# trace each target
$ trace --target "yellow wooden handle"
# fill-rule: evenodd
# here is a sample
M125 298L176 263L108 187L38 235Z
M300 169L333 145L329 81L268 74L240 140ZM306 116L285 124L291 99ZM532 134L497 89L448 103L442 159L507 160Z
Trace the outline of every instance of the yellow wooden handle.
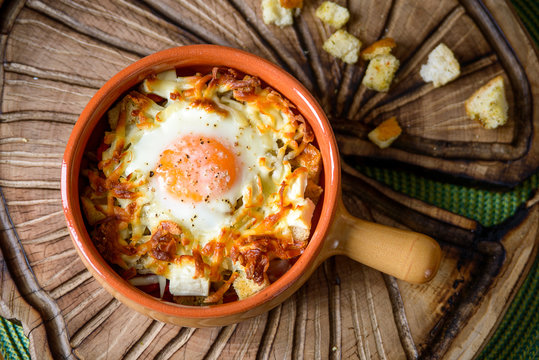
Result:
M328 255L345 255L356 261L405 281L413 283L424 283L433 278L437 271L441 260L441 249L437 242L428 236L414 232L395 228L362 220L350 215L340 200L333 224L327 240Z

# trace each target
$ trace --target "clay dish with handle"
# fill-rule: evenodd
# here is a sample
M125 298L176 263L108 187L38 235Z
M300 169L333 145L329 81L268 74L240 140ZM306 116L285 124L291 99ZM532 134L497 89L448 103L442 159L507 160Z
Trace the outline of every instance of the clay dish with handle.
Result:
M359 262L403 280L415 283L425 283L435 276L441 257L441 251L437 242L425 235L368 222L353 217L344 208L341 198L341 180L339 156L336 141L329 123L323 111L313 96L293 77L277 66L266 60L240 50L214 45L191 45L164 50L139 60L118 73L99 90L86 106L75 125L67 145L62 165L61 184L63 208L73 243L84 264L105 289L124 304L154 319L183 326L196 327L221 326L242 321L272 309L294 293L323 261L334 255L345 255ZM101 256L92 242L84 221L79 198L79 184L82 159L91 138L104 132L103 116L116 100L149 75L172 69L210 69L215 66L230 67L259 78L291 101L312 127L322 156L323 166L321 181L324 190L323 197L317 206L309 244L302 255L285 274L265 289L246 299L223 304L197 307L181 305L160 300L137 289L121 278Z

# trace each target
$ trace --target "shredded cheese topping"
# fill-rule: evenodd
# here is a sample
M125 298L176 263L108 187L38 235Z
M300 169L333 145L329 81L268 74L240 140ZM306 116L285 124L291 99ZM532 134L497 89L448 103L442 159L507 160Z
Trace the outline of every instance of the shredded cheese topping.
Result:
M297 113L293 105L273 89L262 84L258 78L242 74L232 69L214 68L212 73L178 77L174 70L151 76L112 107L107 114L110 127L96 153L87 157L97 159L82 171L89 183L81 195L81 202L91 229L91 237L100 253L127 279L153 274L167 279L167 291L174 295L173 300L181 304L198 305L246 298L270 284L273 261L292 260L302 254L308 243L312 214L322 190L318 183L322 165L320 152L313 144L314 134L302 116ZM166 194L183 210L179 211L159 197L159 186L163 186ZM201 222L205 216L218 226L218 232L210 232ZM181 138L172 144L161 143L171 133L177 130ZM220 134L233 128L233 132L222 140ZM210 206L210 213L199 212L203 206ZM190 217L181 216L186 210Z

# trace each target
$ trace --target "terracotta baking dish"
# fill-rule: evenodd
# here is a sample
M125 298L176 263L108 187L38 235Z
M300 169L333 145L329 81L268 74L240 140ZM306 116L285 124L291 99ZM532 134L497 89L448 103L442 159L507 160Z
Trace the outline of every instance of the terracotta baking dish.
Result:
M69 139L62 164L61 186L63 206L69 230L75 247L84 263L96 279L115 297L128 306L155 319L183 326L197 327L220 326L241 321L267 311L282 302L299 288L319 265L330 256L342 254L362 263L410 282L421 283L428 281L434 276L440 263L441 253L439 245L432 239L424 235L366 222L349 215L342 203L341 194L339 154L333 132L323 111L312 95L293 77L272 63L254 55L235 49L212 45L192 45L165 50L141 59L120 72L107 82L90 101L80 116ZM99 124L106 111L121 95L151 74L174 68L187 69L209 69L214 66L230 67L258 77L290 100L313 128L323 160L323 200L318 204L311 237L308 247L291 269L269 287L247 299L224 304L201 307L184 306L161 301L131 286L118 275L101 256L93 244L86 229L79 201L79 175L82 158L89 141L96 132L102 132L103 124Z

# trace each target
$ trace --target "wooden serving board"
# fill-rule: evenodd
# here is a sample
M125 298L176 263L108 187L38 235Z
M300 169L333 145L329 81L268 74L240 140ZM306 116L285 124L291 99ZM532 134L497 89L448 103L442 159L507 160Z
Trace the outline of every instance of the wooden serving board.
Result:
M356 172L352 165L361 158L391 161L480 181L508 185L519 183L539 167L539 64L537 52L508 4L502 0L422 1L418 0L340 1L353 13L347 29L367 44L389 35L399 44L395 52L401 63L394 86L388 94L373 93L360 86L366 64L345 65L322 51L322 42L334 31L317 20L313 12L321 1L307 0L294 26L283 28L263 24L259 0L120 1L14 0L1 3L0 38L0 191L0 315L21 321L30 340L31 358L129 358L247 359L290 358L472 358L488 339L534 259L538 242L539 198L531 199L510 219L495 228L482 228L478 223L395 192ZM427 233L441 242L444 256L438 276L428 285L407 284L341 257L329 259L297 293L279 307L252 320L221 328L201 329L181 328L152 320L125 307L106 292L87 272L72 246L63 217L59 191L61 158L71 129L83 107L102 84L122 68L145 55L169 47L198 43L213 43L242 48L273 61L295 75L318 97L336 129L343 156L343 189L348 210L361 218ZM500 73L506 80L510 114L508 125L493 131L486 131L466 118L462 102L479 86ZM462 75L454 82L438 89L422 82L417 72L430 50L441 41L454 50L462 65ZM404 128L404 135L389 149L380 151L366 140L366 133L382 120L395 114Z

